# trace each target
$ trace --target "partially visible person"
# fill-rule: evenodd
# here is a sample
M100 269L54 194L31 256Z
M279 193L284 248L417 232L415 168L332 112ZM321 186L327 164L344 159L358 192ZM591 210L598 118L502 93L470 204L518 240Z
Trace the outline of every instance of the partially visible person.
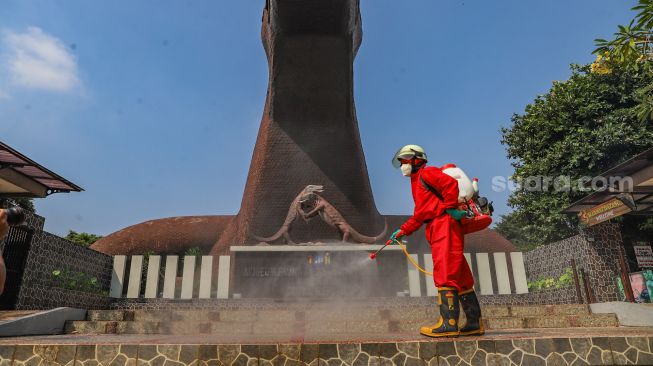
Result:
M1 209L0 210L0 241L2 241L8 232L9 230L9 224L7 219L8 215L7 214L7 210Z
M9 226L8 219L7 210L0 209L0 243L4 240L9 230ZM3 294L6 278L6 266L4 260L3 254L0 248L0 294Z

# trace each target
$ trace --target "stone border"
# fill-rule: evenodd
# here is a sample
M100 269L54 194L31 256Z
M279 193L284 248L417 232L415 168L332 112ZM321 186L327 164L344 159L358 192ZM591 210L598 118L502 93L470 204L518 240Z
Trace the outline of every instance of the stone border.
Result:
M646 365L653 364L653 337L597 337L593 338L581 338L473 340L373 343L235 345L33 345L0 346L0 366L22 366L43 364L55 366L116 366L120 365L141 366L173 365L180 366L438 366L461 365L526 365L531 366L546 365L621 365L625 364Z

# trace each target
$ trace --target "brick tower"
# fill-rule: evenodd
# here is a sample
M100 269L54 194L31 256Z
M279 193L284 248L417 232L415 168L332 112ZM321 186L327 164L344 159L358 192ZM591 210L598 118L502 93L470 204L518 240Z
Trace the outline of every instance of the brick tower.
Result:
M213 248L213 254L223 252L231 245L256 244L251 235L266 236L274 234L283 224L292 201L306 185L324 185L324 192L320 194L332 204L359 233L369 236L377 235L384 230L384 219L379 213L374 203L360 138L353 97L353 62L362 38L359 0L269 0L265 7L262 22L262 38L269 65L269 81L265 106L240 210L232 225L228 226ZM298 218L292 225L291 238L297 242L339 240L338 231L324 224L318 217L307 223Z

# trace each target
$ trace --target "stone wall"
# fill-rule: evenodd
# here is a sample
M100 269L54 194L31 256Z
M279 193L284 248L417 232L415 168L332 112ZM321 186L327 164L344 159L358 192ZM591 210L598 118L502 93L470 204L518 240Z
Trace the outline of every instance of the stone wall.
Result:
M103 295L86 292L76 291L56 287L45 286L38 284L28 287L22 287L19 297L19 302L16 307L17 310L44 309L51 309L64 306L67 307L82 309L90 309L97 310L109 308L112 300L110 297Z
M619 225L611 222L605 222L588 229L582 234L588 242L590 249L586 254L586 269L589 274L590 283L598 302L619 301L616 279L619 275L619 252L623 250L623 242Z
M546 245L524 253L524 260L526 271L528 281L534 281L541 277L550 277L557 278L565 272L565 269L571 266L571 259L575 260L578 268L585 268L584 256L579 255L588 251L588 244L580 234L575 236L565 239L558 242Z
M45 218L34 213L27 211L26 210L26 214L25 225L31 228L36 231L43 231L44 226Z
M78 245L52 234L42 231L35 232L31 245L24 272L16 309L47 309L64 306L89 309L95 309L108 308L110 301L108 296L93 293L74 291L54 286L52 271L66 269L71 271L84 273L97 279L101 292L108 292L110 285L112 269L112 257Z
M597 302L618 301L615 280L619 274L617 265L619 254L623 244L618 224L607 222L585 229L578 235L536 249L523 254L528 281L534 281L541 277L550 277L557 278L563 274L566 268L571 267L571 259L575 259L577 267L584 270L596 298ZM576 299L575 290L572 284L571 292ZM560 296L554 291L550 293L555 297ZM583 286L581 282L581 290L585 298Z

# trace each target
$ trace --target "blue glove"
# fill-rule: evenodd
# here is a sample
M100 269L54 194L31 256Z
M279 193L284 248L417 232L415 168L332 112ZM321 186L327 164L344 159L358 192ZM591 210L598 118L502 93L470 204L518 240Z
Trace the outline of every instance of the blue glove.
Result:
M466 216L467 212L462 210L454 209L447 209L445 212L451 216L457 221L458 221L464 217Z

